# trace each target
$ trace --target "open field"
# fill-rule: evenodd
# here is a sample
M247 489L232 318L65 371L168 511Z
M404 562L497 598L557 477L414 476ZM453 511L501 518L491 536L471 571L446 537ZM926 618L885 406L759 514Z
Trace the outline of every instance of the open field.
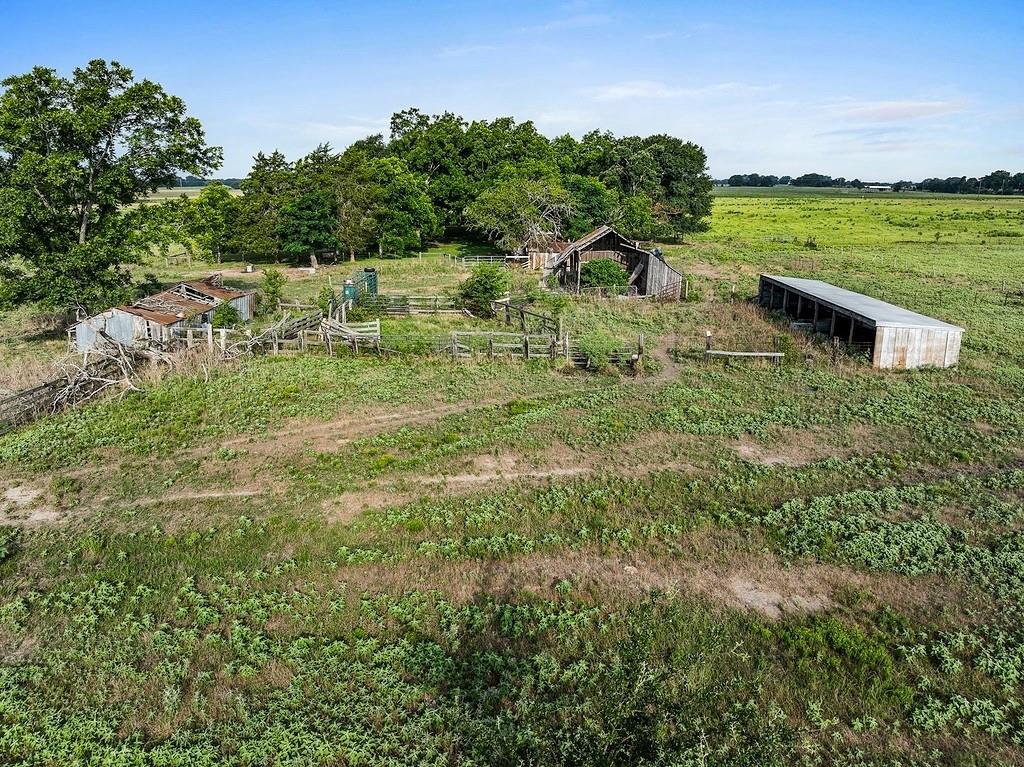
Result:
M1024 288L1024 199L760 194L719 196L710 232L665 248L668 259L691 279L691 300L675 304L539 299L576 336L647 337L651 361L637 377L563 370L546 362L302 356L258 357L151 380L143 392L47 418L0 439L0 764L339 764L1010 765L1024 763L1024 304L1004 301L1003 287ZM819 277L967 327L959 369L880 373L851 358L832 366L826 347L789 331L748 304L760 271ZM339 263L315 275L289 269L285 298L311 302L329 278L335 285L355 268L376 266L383 292L431 295L452 290L469 270L444 256L471 248L450 242L413 259ZM17 341L0 347L0 365L11 371L56 353L55 341L34 337L36 319L23 313L2 320ZM705 329L726 349L766 349L778 337L787 357L783 366L701 364ZM222 269L229 284L255 285L240 264L169 266L158 260L141 268L165 282ZM425 332L493 325L483 318L429 317L384 320Z

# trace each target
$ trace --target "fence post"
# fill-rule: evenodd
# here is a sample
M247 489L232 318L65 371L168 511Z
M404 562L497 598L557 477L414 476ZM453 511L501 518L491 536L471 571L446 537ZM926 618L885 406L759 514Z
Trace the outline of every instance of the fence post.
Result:
M300 352L304 352L306 348L306 330L300 330L298 334L298 349Z
M688 278L686 278L684 284L684 290L683 297L684 301L688 301L690 285L690 282Z
M638 364L642 362L645 352L645 338L643 333L638 334L637 348Z
M490 360L494 360L494 342L493 335L488 335L488 355Z
M563 348L565 360L569 362L570 356L570 347L568 334L567 333L563 335Z
M524 360L529 360L530 350L529 339L529 335L523 335L523 354Z
M212 324L207 324L206 326L207 342L208 348L211 353L214 349L213 330Z
M712 344L712 334L710 330L706 330L705 344L705 348L704 361L707 362L711 359Z
M775 353L779 353L781 347L780 340L781 339L777 336L773 338L773 350ZM773 365L776 367L781 367L781 357L777 356L773 358Z
M557 355L557 342L556 337L552 336L550 342L549 356L552 361L556 359Z
M219 330L219 345L222 352L226 351L226 338L227 330L223 328Z
M452 358L454 362L457 359L459 350L458 347L458 336L457 332L453 331L451 335Z
M832 346L831 355L833 367L838 364L839 349L840 341L838 336L832 336Z
M186 329L186 348L190 350L193 346L194 338L194 331L191 326Z

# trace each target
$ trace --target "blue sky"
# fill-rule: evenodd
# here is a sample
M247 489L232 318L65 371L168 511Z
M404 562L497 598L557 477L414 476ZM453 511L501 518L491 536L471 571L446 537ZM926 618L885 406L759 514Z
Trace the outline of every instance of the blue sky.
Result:
M451 110L471 119L508 115L533 122L548 136L607 128L619 135L667 132L704 145L715 177L741 172L796 174L814 171L868 180L985 173L996 168L1024 170L1024 0L1009 2L667 2L429 2L317 3L295 1L110 3L6 0L0 10L0 74L7 76L42 64L66 73L92 58L116 59L182 97L206 128L209 142L225 147L224 175L244 175L255 151L279 148L293 159L325 140L338 147L373 132L386 132L390 113L414 105L430 113Z

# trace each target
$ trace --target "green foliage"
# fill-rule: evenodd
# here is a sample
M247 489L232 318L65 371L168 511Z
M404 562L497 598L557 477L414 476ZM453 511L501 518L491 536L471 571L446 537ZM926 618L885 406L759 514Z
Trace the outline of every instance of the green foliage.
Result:
M587 359L590 367L600 370L610 369L612 353L621 349L623 345L622 341L610 334L599 331L594 331L582 335L578 340L578 345L581 352Z
M623 266L616 261L609 259L595 259L582 264L580 271L580 286L585 287L611 287L626 286L629 276Z
M140 261L151 241L140 219L144 213L125 209L148 193L174 181L179 170L202 174L220 165L221 151L207 146L199 121L186 116L184 103L149 80L135 81L132 71L116 62L94 60L67 79L43 67L4 80L0 104L0 157L4 158L0 180L0 280L19 282L17 290L2 289L12 301L40 300L57 307L85 306L92 309L127 291L131 276L125 266Z
M231 328L237 325L242 321L237 310L231 303L224 301L217 305L212 314L211 323L214 328Z
M490 312L490 302L499 299L508 291L510 284L507 272L500 266L486 263L482 263L475 266L471 275L459 285L459 295L464 304L469 310L478 315L487 316Z
M487 235L499 248L511 252L527 246L543 247L560 236L564 222L572 211L573 197L558 181L549 178L537 179L514 177L499 181L482 192L465 210L465 218L469 226Z
M287 281L287 279L281 271L276 269L266 269L261 279L260 294L260 302L262 307L267 311L275 311L279 302L282 297L283 288Z
M281 208L277 233L280 238L282 252L295 257L309 256L316 250L337 248L338 243L335 233L335 216L333 197L324 192L309 192L302 194Z

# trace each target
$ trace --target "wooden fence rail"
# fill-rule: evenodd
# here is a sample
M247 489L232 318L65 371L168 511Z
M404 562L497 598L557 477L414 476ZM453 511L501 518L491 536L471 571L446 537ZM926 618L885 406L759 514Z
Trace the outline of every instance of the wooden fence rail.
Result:
M527 332L531 327L541 332L562 336L561 323L551 316L530 310L522 306L516 306L507 301L490 301L490 308L496 318L503 321L506 326L518 326L523 332Z
M463 314L463 308L457 300L449 296L426 296L383 294L372 296L366 296L359 305L390 315L399 316L418 314Z

